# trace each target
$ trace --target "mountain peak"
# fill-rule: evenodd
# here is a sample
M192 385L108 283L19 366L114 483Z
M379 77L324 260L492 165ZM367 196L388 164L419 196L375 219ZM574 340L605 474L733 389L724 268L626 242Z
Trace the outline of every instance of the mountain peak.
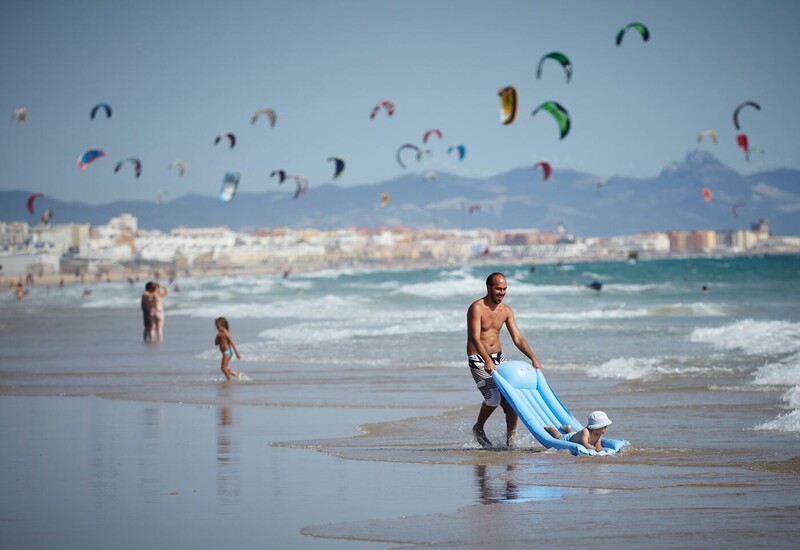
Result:
M685 159L681 162L673 162L663 169L660 175L661 177L677 175L689 175L705 179L717 177L723 173L728 173L732 171L717 159L713 154L707 151L699 150L695 149L687 153Z

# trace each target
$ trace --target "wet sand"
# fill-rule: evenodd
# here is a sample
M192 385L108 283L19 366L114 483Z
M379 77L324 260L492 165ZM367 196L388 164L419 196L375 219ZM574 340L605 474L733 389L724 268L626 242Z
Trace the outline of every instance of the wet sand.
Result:
M543 450L528 434L519 436L517 449L480 450L467 434L474 410L469 407L447 411L352 408L329 408L151 403L91 397L4 397L0 397L0 436L4 442L0 472L4 542L10 548L138 548L195 547L386 548L415 543L436 548L516 548L563 541L567 530L571 543L605 547L793 547L800 530L795 519L800 508L796 459L744 464L713 449L633 448L616 457L579 457ZM500 415L491 420L491 436L499 435ZM364 417L373 421L361 427Z
M0 435L4 443L0 463L0 511L4 548L120 549L133 548L386 548L384 544L337 542L300 534L308 525L395 518L403 515L443 512L451 496L419 502L419 487L415 482L398 484L398 480L426 480L425 467L343 460L315 452L272 445L278 440L289 441L314 435L346 436L358 432L358 418L395 419L410 413L379 410L282 408L235 406L206 406L118 401L100 398L18 397L0 396ZM468 476L467 470L453 474Z

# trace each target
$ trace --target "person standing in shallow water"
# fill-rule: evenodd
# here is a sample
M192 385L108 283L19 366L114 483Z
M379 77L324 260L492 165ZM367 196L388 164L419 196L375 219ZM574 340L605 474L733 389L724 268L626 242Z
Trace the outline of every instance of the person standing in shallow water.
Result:
M506 444L512 447L518 419L516 412L502 396L492 376L495 366L506 360L501 348L500 330L505 325L515 346L530 360L534 368L542 370L542 366L517 327L512 309L502 302L507 291L507 280L502 273L496 272L489 275L486 280L487 293L484 297L473 302L467 311L467 352L470 371L478 389L484 397L473 432L479 444L485 448L493 445L484 432L485 423L497 407L501 406L506 416L506 425L507 429Z
M143 340L146 342L151 340L151 312L150 314L153 285L152 281L145 284L145 290L141 297L141 309L143 313L143 321L144 325Z

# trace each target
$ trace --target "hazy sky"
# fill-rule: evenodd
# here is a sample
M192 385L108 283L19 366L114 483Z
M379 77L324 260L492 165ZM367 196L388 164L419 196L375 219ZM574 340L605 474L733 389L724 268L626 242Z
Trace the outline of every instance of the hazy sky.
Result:
M101 203L119 199L153 200L160 191L172 198L191 192L216 196L226 171L241 171L240 193L280 188L269 172L280 169L309 178L310 188L333 180L332 156L344 156L348 166L337 184L346 186L385 181L405 173L394 159L397 147L406 142L420 144L426 129L441 128L445 140L432 139L432 156L420 164L410 160L409 171L435 170L483 178L547 159L556 171L566 167L602 176L650 177L695 147L710 150L731 168L744 173L779 168L800 168L797 134L800 127L798 55L800 51L800 2L727 0L587 1L352 0L222 1L4 0L0 28L0 103L7 117L0 125L0 189L38 191L57 199ZM740 119L751 144L767 151L747 163L736 145L732 114L739 102L756 100L763 109L743 111ZM520 113L513 126L500 125L498 89L510 84L520 91ZM547 114L530 115L545 100L557 100L572 114L572 130L560 141L556 124ZM550 51L563 51L574 65L570 84L557 63L546 64L542 79L535 78L539 58ZM618 29L635 20L646 24L652 35L647 44L633 31L616 47L614 39ZM108 154L81 173L75 159L93 147ZM368 118L374 104L387 98L396 104L396 115ZM131 155L142 159L143 174L136 180L130 165L115 174L114 165ZM275 108L279 119L272 129L264 118L251 125L252 112L265 107ZM89 120L90 109L101 101L113 106L113 118ZM231 131L239 138L235 149L213 145L215 136ZM721 142L696 144L697 135L706 128L718 130ZM19 124L8 116L18 106L29 109L28 122ZM445 149L459 142L468 148L462 163ZM184 178L166 166L177 158L188 163Z

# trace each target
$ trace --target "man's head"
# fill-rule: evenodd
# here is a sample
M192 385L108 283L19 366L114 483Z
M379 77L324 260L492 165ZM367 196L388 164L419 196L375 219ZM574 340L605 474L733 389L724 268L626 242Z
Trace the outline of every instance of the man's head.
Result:
M153 283L151 282L147 282L145 286L145 290L148 292L152 292L153 290Z
M486 280L487 292L487 296L494 304L500 304L505 296L507 289L507 281L504 275L499 272L494 272L488 276Z

